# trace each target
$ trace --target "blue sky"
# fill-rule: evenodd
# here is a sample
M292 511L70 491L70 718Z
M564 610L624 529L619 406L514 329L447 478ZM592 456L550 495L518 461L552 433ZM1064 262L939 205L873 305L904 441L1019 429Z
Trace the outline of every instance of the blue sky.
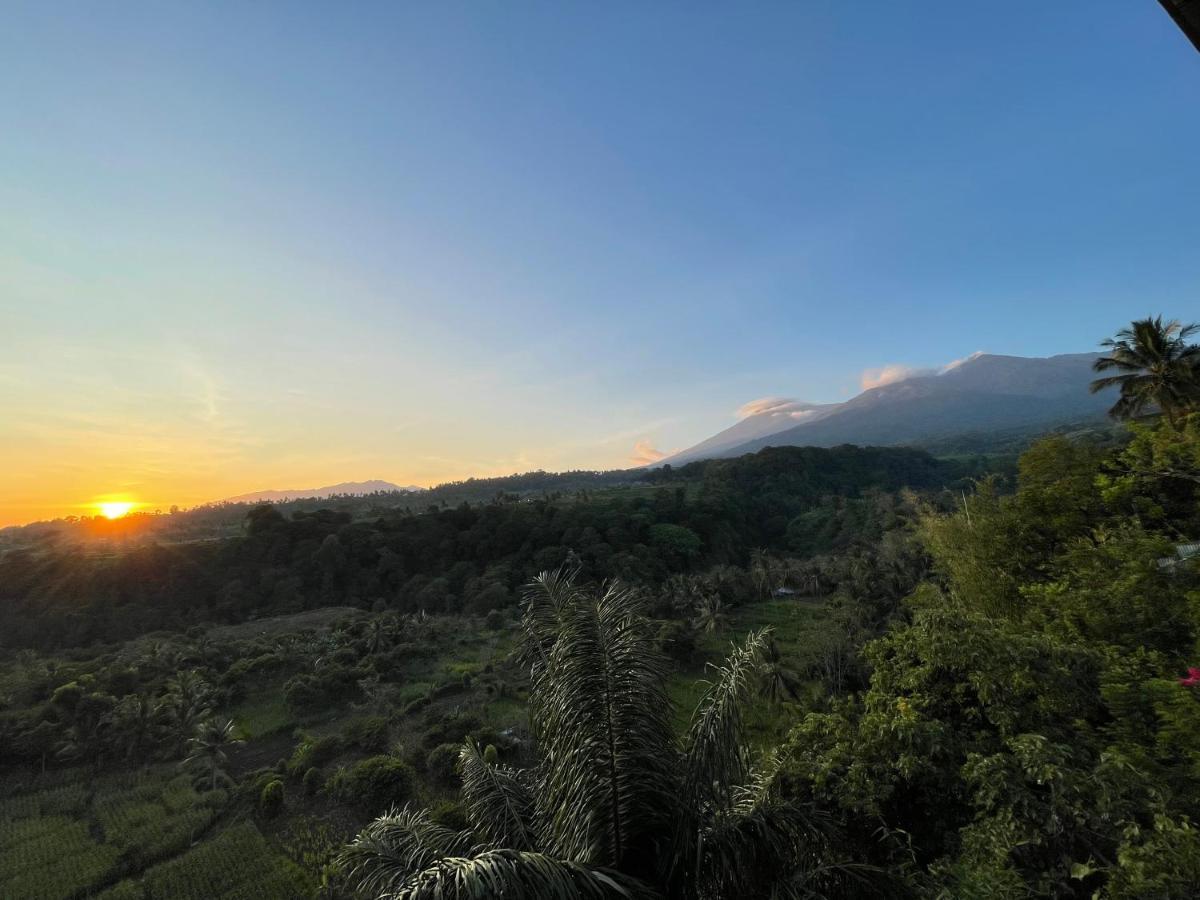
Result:
M1049 3L903 3L46 4L8 5L0 43L0 445L0 522L113 493L153 503L194 502L241 491L373 477L416 483L523 469L624 466L636 441L671 450L727 427L740 404L767 394L827 402L855 393L863 370L890 364L934 366L977 350L1032 356L1086 350L1136 315L1200 316L1200 194L1193 161L1200 142L1200 58L1154 2Z

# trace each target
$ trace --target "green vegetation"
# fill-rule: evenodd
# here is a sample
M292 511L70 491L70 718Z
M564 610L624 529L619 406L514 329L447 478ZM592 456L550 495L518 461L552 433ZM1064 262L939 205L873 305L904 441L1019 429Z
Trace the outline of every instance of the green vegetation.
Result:
M643 483L424 511L382 510L370 521L335 512L251 509L242 536L202 544L139 544L101 553L73 545L29 547L0 555L0 627L13 648L0 663L0 896L44 898L309 897L461 897L482 884L520 886L527 896L751 897L842 896L1189 898L1200 875L1200 417L1195 352L1187 328L1149 319L1116 336L1099 368L1120 373L1120 439L1051 434L1013 461L942 461L913 450L787 448L643 474Z
M843 888L852 875L832 857L829 829L810 806L779 797L777 756L769 755L761 768L751 770L742 739L742 704L751 693L768 640L765 632L753 632L725 663L716 682L707 689L682 742L672 729L665 687L668 666L636 592L615 585L598 594L578 588L573 572L560 570L537 579L526 597L522 657L533 671L532 713L542 755L536 768L516 769L488 761L475 742L467 742L459 756L467 829L456 832L433 822L427 812L404 807L374 820L346 850L341 861L351 883L368 895L421 898L471 896L692 897L817 893Z
M317 887L301 868L272 848L252 823L241 823L228 828L211 840L167 862L149 869L139 881L122 883L103 896L107 900L134 900L209 900L216 897L232 900L250 900L310 896Z

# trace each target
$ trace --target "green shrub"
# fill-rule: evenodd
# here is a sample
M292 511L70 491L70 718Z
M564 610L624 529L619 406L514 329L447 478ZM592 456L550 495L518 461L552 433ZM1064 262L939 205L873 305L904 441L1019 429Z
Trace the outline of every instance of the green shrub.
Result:
M465 738L483 727L482 721L476 716L472 714L461 715L444 717L429 728L421 740L424 748L431 749L440 744L449 743L461 743Z
M404 706L401 712L405 716L414 714L420 711L430 705L432 697L428 695L424 695L411 701Z
M425 770L429 777L438 784L445 787L454 786L458 780L457 768L460 750L460 744L445 743L437 746L427 754L425 761Z
M302 781L305 793L311 796L317 793L323 785L323 775L320 769L316 767L311 767L305 771Z
M448 800L437 804L429 810L430 818L439 825L452 831L462 831L469 827L464 808L459 802Z
M354 720L346 727L346 736L348 740L360 749L368 753L381 753L387 749L390 734L388 720L381 716L371 716Z
M341 754L346 748L346 740L339 735L327 735L319 738L305 736L297 745L287 763L287 772L294 777L299 776L310 768L324 766Z
M370 811L380 812L394 805L400 805L411 799L415 779L413 770L407 763L393 756L380 755L368 758L350 767L339 769L329 782L328 787L331 794L342 802L353 804Z
M274 780L267 783L261 791L259 799L259 810L266 818L272 818L278 815L284 806L284 784L278 780Z

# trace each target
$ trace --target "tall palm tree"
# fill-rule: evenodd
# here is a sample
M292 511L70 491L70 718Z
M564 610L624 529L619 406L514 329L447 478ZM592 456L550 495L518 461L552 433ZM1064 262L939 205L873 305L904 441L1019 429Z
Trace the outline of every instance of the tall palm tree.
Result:
M741 706L752 688L767 637L754 632L730 656L697 708L687 738L678 741L671 727L671 704L665 688L668 667L635 593L614 583L597 592L576 587L572 573L561 571L540 575L526 594L523 657L531 669L530 716L541 758L535 769L519 770L488 761L473 742L461 749L460 766L468 828L458 833L435 824L425 812L408 807L394 810L370 823L340 855L342 870L361 895L398 900L452 899L484 897L709 900L720 898L829 896L853 871L830 860L828 825L811 810L780 798L777 757L752 771L743 740Z
M1094 369L1098 372L1114 370L1121 373L1095 379L1089 389L1094 393L1112 386L1120 387L1119 398L1109 411L1114 418L1129 419L1144 416L1151 407L1158 407L1174 427L1181 415L1200 409L1200 346L1187 343L1188 338L1200 330L1197 324L1184 325L1174 320L1165 323L1161 316L1135 321L1102 344L1110 353L1095 360Z
M190 751L180 766L194 773L197 786L207 786L207 790L214 790L223 785L232 784L233 780L225 770L228 763L227 748L241 742L234 723L229 719L222 721L210 719L199 724L195 736L188 740Z
M786 665L775 638L768 638L764 647L761 669L761 679L760 694L773 703L777 703L786 696L798 701L802 682L800 676Z

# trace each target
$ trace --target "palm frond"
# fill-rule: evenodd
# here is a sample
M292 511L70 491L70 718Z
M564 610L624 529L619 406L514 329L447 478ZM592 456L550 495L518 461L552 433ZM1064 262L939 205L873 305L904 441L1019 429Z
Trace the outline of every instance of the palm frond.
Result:
M1130 373L1130 374L1111 376L1095 379L1090 383L1089 387L1090 393L1096 393L1109 387L1118 386L1123 386L1128 383L1135 381L1142 376Z
M542 572L523 589L523 637L518 652L519 661L532 670L545 665L551 649L558 638L564 612L572 607L582 591L575 583L579 569L565 564L555 570Z
M460 856L472 851L472 839L468 833L455 832L432 821L426 810L405 808L394 809L370 822L338 856L339 865L351 884L362 893L378 896L399 890L411 877L433 865L444 857Z
M480 900L491 897L509 897L523 900L661 900L661 896L640 882L611 869L594 868L536 853L507 850L494 850L471 857L446 858L411 877L404 885L382 896L380 900Z
M757 676L770 631L763 629L749 634L744 644L734 650L719 671L719 677L707 690L693 717L685 748L684 783L685 794L693 808L700 808L713 801L720 806L727 806L729 789L745 780L747 773L747 761L744 750L742 708Z
M488 843L516 850L533 850L537 845L533 826L534 812L534 799L525 773L512 768L488 763L483 757L476 742L470 739L460 751L459 770L463 781L461 794L469 823L477 836Z
M676 755L665 683L668 668L636 593L614 582L600 596L577 600L563 615L562 633L541 673L535 677L531 715L542 741L543 760L538 795L539 829L548 852L560 857L592 864L625 865L630 852L647 859L655 854L654 844L666 833L673 805L678 801Z
M701 895L718 897L757 896L767 893L772 887L793 880L797 874L820 869L825 863L829 845L829 823L812 810L800 805L772 801L757 805L744 812L723 817L702 835L701 859L698 874Z

